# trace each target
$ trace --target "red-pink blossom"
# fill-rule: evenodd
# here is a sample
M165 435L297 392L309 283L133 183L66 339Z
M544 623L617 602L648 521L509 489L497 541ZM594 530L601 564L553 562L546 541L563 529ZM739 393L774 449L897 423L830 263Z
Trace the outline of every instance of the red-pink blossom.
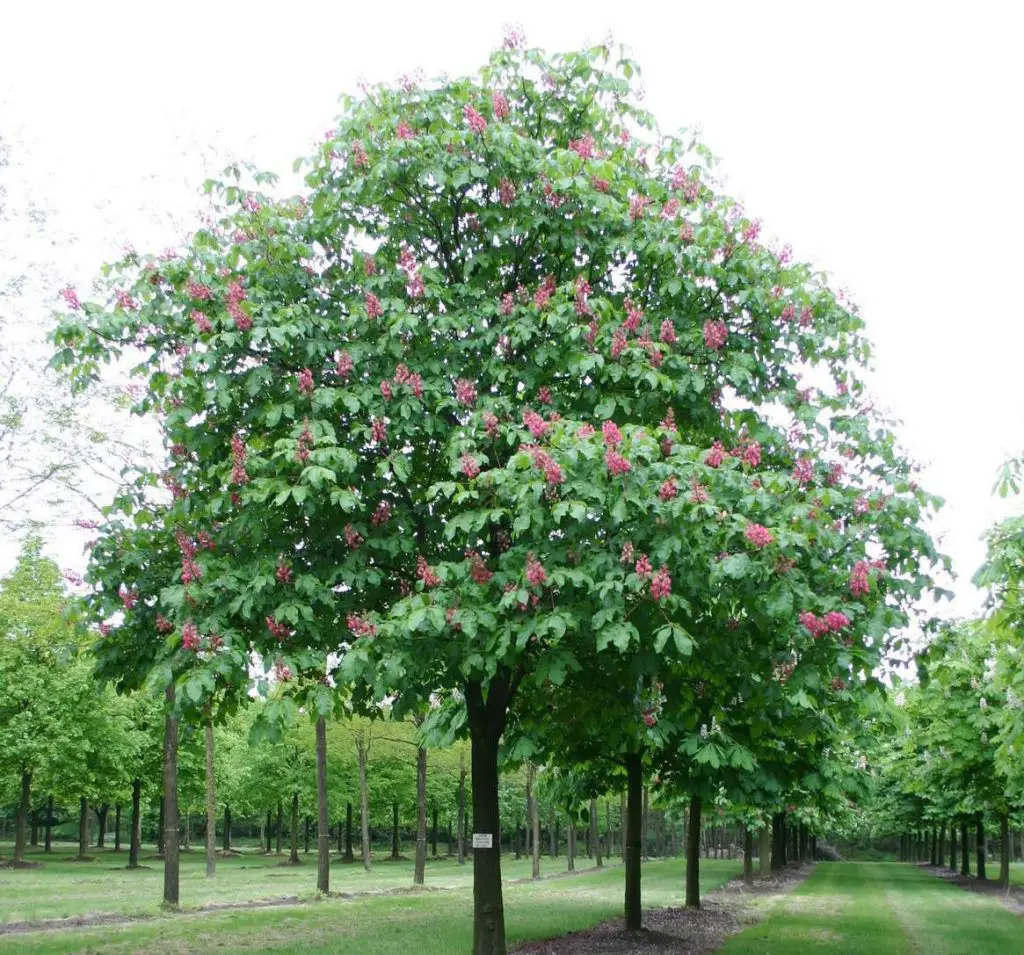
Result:
M482 419L487 436L493 438L497 437L499 432L499 420L497 416L490 412L483 412Z
M499 197L502 204L507 207L512 205L516 198L516 189L512 182L507 178L503 178L500 183L499 190Z
M503 316L508 316L513 314L515 305L513 292L503 294L500 305L500 311Z
M292 570L287 564L279 564L276 569L275 575L278 582L284 585L290 584L292 577Z
M274 663L272 670L273 676L278 682L288 682L292 679L294 675L291 667L286 664L282 658L277 658Z
M594 427L588 423L580 426L577 432L577 436L581 438L588 438L596 433Z
M362 617L353 613L348 613L346 621L347 628L358 638L365 637L374 637L377 633L377 626Z
M244 441L240 435L236 433L231 439L232 465L231 483L242 485L248 483L249 477L246 468L247 456L247 452Z
M671 320L666 319L661 322L659 339L663 344L674 344L677 339L675 327Z
M189 279L186 285L186 289L190 297L203 301L211 299L211 290L207 285L194 279Z
M863 496L859 496L855 501L853 507L854 514L859 516L868 512L870 505L868 499Z
M774 541L774 537L764 526L754 523L748 523L744 530L744 535L747 541L756 547L761 548L769 545Z
M609 450L605 456L605 463L610 473L615 476L623 475L631 471L631 465L629 461L617 451Z
M351 549L356 550L364 541L362 535L350 524L346 524L343 529L343 533L347 546Z
M428 588L436 586L440 584L440 579L435 570L428 565L426 559L421 555L417 557L417 576L423 582L424 586Z
M314 384L312 371L308 368L300 370L297 376L297 382L299 391L304 394L311 394L314 389Z
M61 294L68 306L74 310L81 310L81 303L74 288L69 285L61 290Z
M634 222L643 217L646 208L650 201L648 198L639 194L635 194L630 197L629 210L630 219Z
M504 94L499 91L495 91L492 95L492 111L496 119L502 119L507 117L510 111L508 101Z
M138 599L138 592L135 588L130 589L121 583L119 590L119 596L123 605L126 610L130 610L134 608Z
M631 542L627 542L623 545L620 557L620 563L627 565L634 562L634 546Z
M191 621L187 621L182 627L182 648L191 652L199 651L201 643L198 628L195 623Z
M354 367L354 361L348 352L344 352L337 358L335 370L337 374L345 380L352 371Z
M487 124L483 116L469 104L465 104L463 111L464 119L473 133L481 134L485 131Z
M163 634L167 634L173 631L174 627L172 623L166 618L162 614L158 613L155 620L155 627L158 633Z
M595 191L606 193L610 191L610 182L606 179L602 179L595 176L591 178L591 184Z
M383 309L379 299L374 293L368 292L365 296L365 305L368 317L375 320L383 315Z
M353 163L354 167L358 169L365 169L369 167L369 160L365 149L361 142L357 141L352 144L351 151Z
M782 321L789 322L795 318L795 308L793 304L789 303L784 308L780 316Z
M704 462L708 467L717 468L724 462L726 455L724 447L721 441L715 441L705 457Z
M850 625L850 620L844 613L837 611L829 611L825 616L823 622L828 631L837 631L845 628Z
M801 311L799 318L799 326L806 328L813 324L814 317L813 312L810 307L804 307Z
M486 585L494 577L493 572L489 570L480 554L471 550L466 550L466 556L470 562L470 576L473 581L480 585Z
M546 434L550 427L550 423L546 421L536 412L530 409L523 410L522 419L523 423L535 438L541 438Z
M547 574L545 569L541 563L535 558L533 554L528 554L525 569L526 580L530 585L538 587L543 586L547 581Z
M844 474L844 468L841 463L837 463L832 465L826 478L826 483L831 486L837 484L842 478Z
M533 299L535 305L539 308L545 307L547 303L555 292L555 280L553 275L547 275L538 288Z
M373 441L379 444L385 444L387 440L387 426L384 419L374 417L371 421L371 437Z
M364 274L369 277L378 274L378 267L374 256L370 255L365 255L363 259Z
M461 378L455 381L454 389L456 400L461 404L467 407L473 407L477 399L477 393L475 384L472 380Z
M712 320L708 319L703 326L703 336L705 344L710 350L720 350L725 344L728 337L728 329L724 321L720 320Z
M385 524L390 520L391 514L391 506L389 502L385 501L381 501L377 506L371 517L371 522L373 526L381 526Z
M654 575L651 580L650 589L651 597L655 600L660 602L670 596L672 582L666 565L662 565Z
M422 277L418 271L409 275L406 287L407 294L411 298L422 298L425 294L425 286Z
M636 574L641 577L647 577L652 573L653 568L649 559L646 554L642 554L636 559L634 568Z
M541 404L550 405L552 402L552 397L550 389L548 386L543 386L538 389L537 399Z
M126 310L135 310L139 307L137 302L126 290L118 290L115 295L116 300L119 306Z
M611 357L616 360L625 349L627 344L627 339L625 330L621 327L613 333L611 348Z
M674 218L679 213L680 207L679 198L671 197L662 208L661 213L661 218L666 220Z
M595 153L595 141L592 135L588 134L581 138L569 141L569 149L576 152L582 159L586 160L594 157Z
M308 459L314 443L314 438L307 423L297 439L296 461L299 463L305 463Z
M478 476L480 471L480 466L476 459L473 455L467 454L460 457L460 464L462 472L467 478L472 480Z
M749 244L755 242L759 235L761 230L761 219L756 219L749 222L743 231L742 236L742 240Z
M622 441L622 435L617 425L612 420L606 420L602 425L602 434L605 445L612 449L617 448Z
M849 579L849 589L852 595L857 596L867 595L870 590L869 570L870 566L868 562L863 560L859 560L854 565L851 571Z
M197 331L201 333L210 333L213 329L212 324L208 317L201 311L193 309L190 313L189 317L195 326Z
M745 442L740 453L741 460L753 467L760 466L762 453L760 443L755 441Z
M385 400L390 400L393 396L393 392L391 382L385 379L380 382L379 389L382 396Z
M405 120L401 120L396 126L396 137L400 140L411 140L416 138L416 134Z
M694 504L701 504L706 503L709 499L709 495L707 489L696 480L696 478L691 478L691 489L690 502Z
M802 485L810 483L813 479L814 474L813 465L810 459L806 458L800 458L795 465L792 474L793 479Z
M663 501L669 501L674 499L678 493L678 488L674 477L670 477L662 484L659 490L659 498Z

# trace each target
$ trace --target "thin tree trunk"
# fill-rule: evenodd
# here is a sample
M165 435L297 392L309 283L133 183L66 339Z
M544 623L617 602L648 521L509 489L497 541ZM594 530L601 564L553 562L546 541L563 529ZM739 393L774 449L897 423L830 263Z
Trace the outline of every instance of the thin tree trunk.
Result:
M109 808L109 804L104 804L101 808L95 811L96 813L98 826L97 849L105 848L106 840L107 821Z
M392 846L391 853L391 860L398 861L400 857L399 822L399 808L397 802L393 802Z
M224 811L224 817L222 839L222 849L223 853L227 854L231 852L231 829L232 819L230 805L226 805Z
M626 848L625 829L627 814L626 794L623 790L620 794L620 815L619 822L620 852L622 860L624 863L626 859Z
M491 835L491 848L474 848L474 932L473 955L507 955L501 873L500 846L501 831L498 792L498 745L506 723L508 705L514 692L510 677L500 673L491 679L485 701L481 683L471 682L464 687L471 738L473 834Z
M431 811L431 854L432 858L437 858L438 854L438 810L436 805L433 805Z
M141 779L137 777L133 780L132 793L132 807L131 812L129 858L128 868L133 869L139 867L139 858L141 846Z
M642 832L641 836L642 844L642 858L646 860L649 855L648 827L649 817L649 789L644 786L643 791L642 820Z
M575 871L576 841L577 829L571 806L567 806L566 809L568 834L567 835L567 871Z
M114 843L114 853L121 851L121 805L118 801L115 805Z
M611 802L606 797L605 801L606 817L606 829L605 855L609 860L614 853L614 842L613 829L611 819Z
M771 858L771 830L768 825L763 824L759 832L759 873L761 877L766 877L769 873L769 869Z
M369 823L370 824L369 794L367 776L367 750L365 740L361 732L356 737L360 790L361 824L361 851L364 868L368 873L372 867Z
M308 815L304 816L303 829L303 854L308 854L310 850L310 844L311 820Z
M157 855L159 859L164 859L164 825L166 801L161 790L161 796L159 802L158 818L157 837Z
M595 866L599 868L602 867L602 863L601 850L598 831L598 806L596 798L590 799L590 834L591 850L593 854Z
M772 817L772 839L771 862L770 867L773 872L781 870L785 863L785 848L784 815L776 812Z
M549 824L548 828L549 850L549 857L553 858L557 857L558 844L557 846L558 836L556 814L555 809L552 807L549 812Z
M267 809L265 824L265 852L269 855L272 851L273 827L273 813L271 808Z
M87 853L89 837L89 824L88 815L89 809L87 797L83 796L80 799L79 838L79 848L78 859L86 859Z
M624 850L625 854L625 888L624 911L625 928L630 931L639 931L642 926L642 886L641 865L642 861L643 783L642 754L638 753L628 753L625 759L627 779Z
M208 712L204 727L205 737L206 826L205 839L205 872L206 878L214 878L216 871L216 797L214 735L212 720Z
M1010 865L1012 850L1008 815L1004 812L1000 817L1000 869L999 884L1003 889L1009 890Z
M290 852L289 863L295 865L301 863L298 848L299 806L299 797L297 792L293 792L291 806L290 831Z
M414 869L414 885L423 885L425 881L425 870L427 851L427 820L426 789L427 767L427 752L425 747L419 746L417 750L417 830ZM434 853L436 856L436 813L434 819Z
M976 861L977 869L976 875L979 880L986 880L986 838L984 826L983 814L979 811L976 815L976 853L977 859Z
M529 763L527 773L527 803L529 819L532 835L531 849L532 853L532 861L531 878L536 879L540 878L540 825L538 801L532 787L536 779L536 765Z
M958 860L957 859L957 827L954 819L949 826L950 846L950 854L949 869L955 872L957 869Z
M53 795L49 794L47 804L47 811L45 827L44 846L44 851L50 854L52 847L52 830L54 818L54 802Z
M22 865L25 861L27 825L30 811L32 774L24 771L21 776L21 792L16 815L15 841L14 852L12 861L14 865Z
M460 755L460 773L458 795L457 839L458 843L458 865L464 865L466 861L466 815L465 792L466 773L465 756Z
M961 875L966 876L970 875L969 850L969 830L966 818L961 821L961 866L960 871Z
M354 862L354 855L352 845L353 811L352 803L349 800L346 805L345 844L345 850L344 857L346 862Z
M330 824L328 798L326 718L322 715L317 718L315 729L316 751L316 777L318 817L317 826L317 890L325 895L329 893L330 883ZM349 804L349 822L351 819L351 804Z
M275 854L281 855L283 850L283 801L279 800L277 804L277 808L275 834Z
M942 822L939 830L938 845L936 863L939 867L943 867L945 862L946 852L946 823Z
M179 889L178 796L177 758L178 752L178 723L174 716L175 696L175 685L172 678L166 690L166 705L163 774L165 810L164 815L164 852L165 858L163 900L165 906L177 908L179 904Z
M689 830L687 844L685 897L685 907L690 908L700 908L699 872L700 863L699 840L701 828L701 799L699 794L692 794L689 807Z
M753 881L753 835L749 825L744 825L743 829L744 839L743 862L743 874L744 882L748 885L752 885Z

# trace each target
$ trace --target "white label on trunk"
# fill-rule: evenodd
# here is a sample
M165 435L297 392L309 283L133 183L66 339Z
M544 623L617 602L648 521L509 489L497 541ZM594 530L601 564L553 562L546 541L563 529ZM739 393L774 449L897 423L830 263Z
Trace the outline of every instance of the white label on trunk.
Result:
M472 845L474 849L480 848L489 849L493 847L493 837L491 833L473 833L472 841Z

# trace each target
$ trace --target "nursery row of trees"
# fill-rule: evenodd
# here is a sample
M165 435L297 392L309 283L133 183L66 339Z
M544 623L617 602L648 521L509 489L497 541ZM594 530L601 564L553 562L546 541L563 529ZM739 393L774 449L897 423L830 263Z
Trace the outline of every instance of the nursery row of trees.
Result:
M302 715L314 725L320 889L327 892L331 818L329 724L358 715L417 727L417 790L426 787L426 750L468 737L474 868L474 952L505 953L500 853L502 769L525 773L533 844L539 852L541 778L553 803L593 820L590 800L625 790L625 924L640 927L643 794L688 824L687 903L696 905L699 830L718 810L744 824L747 862L756 831L777 866L850 808L887 657L905 650L903 632L941 563L925 527L938 501L921 489L888 424L867 398L861 376L871 353L855 307L787 249L762 245L759 224L717 188L710 153L691 135L665 136L638 103L635 64L603 47L551 58L511 37L475 78L375 87L344 103L337 126L306 162L302 194L280 198L269 175L235 167L209 186L210 217L187 246L151 256L132 251L106 269L91 302L67 288L54 363L82 388L128 370L136 380L135 412L162 429L167 461L136 473L95 529L80 622L93 628L98 676L123 694L162 693L164 826L177 832L180 733L232 720L256 690L264 698L256 735L283 739ZM177 840L166 840L165 901L177 904Z

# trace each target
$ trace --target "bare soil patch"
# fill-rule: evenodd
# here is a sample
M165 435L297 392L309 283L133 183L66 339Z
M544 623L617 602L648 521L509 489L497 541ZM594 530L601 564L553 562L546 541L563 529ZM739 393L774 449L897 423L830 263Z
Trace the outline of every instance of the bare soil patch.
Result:
M764 916L764 907L755 905L755 899L785 893L806 879L814 868L813 863L788 868L763 879L756 879L752 886L745 885L742 880L735 880L702 898L701 909L670 908L650 910L644 913L644 928L638 932L624 931L620 918L606 922L593 929L539 942L529 943L514 950L517 955L666 955L680 953L691 955L706 955L718 949L727 937L759 921Z

